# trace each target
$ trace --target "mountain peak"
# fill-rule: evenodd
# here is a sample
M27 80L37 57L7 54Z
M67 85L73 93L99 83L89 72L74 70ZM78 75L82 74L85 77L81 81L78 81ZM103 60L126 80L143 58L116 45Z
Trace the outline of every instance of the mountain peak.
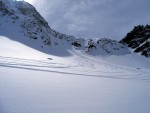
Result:
M11 33L9 36L11 39L16 40L29 46L36 49L49 54L60 55L60 53L63 53L63 55L68 55L71 53L68 51L74 49L79 50L91 55L122 55L129 54L130 52L126 46L119 42L114 40L104 38L96 39L78 39L73 36L68 35L61 33L60 33L50 28L47 22L46 21L38 12L32 5L24 1L3 0L0 0L0 9L2 9L0 12L0 19L2 20L0 24L2 24L0 27L6 26L5 27L7 28L4 29L9 29ZM1 34L3 34L3 31L1 31ZM6 33L5 31L5 35L9 35ZM16 36L18 33L17 38ZM15 28L16 30L13 29ZM14 39L15 36L16 38Z

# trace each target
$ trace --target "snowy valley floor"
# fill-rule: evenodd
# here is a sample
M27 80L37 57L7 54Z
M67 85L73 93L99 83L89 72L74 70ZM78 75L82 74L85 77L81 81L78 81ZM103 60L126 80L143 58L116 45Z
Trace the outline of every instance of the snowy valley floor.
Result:
M150 63L144 58L132 55L122 56L117 56L97 58L88 56L84 54L74 51L72 56L63 58L44 54L40 52L30 48L17 42L12 41L2 36L0 39L0 105L0 113L150 113L150 70Z

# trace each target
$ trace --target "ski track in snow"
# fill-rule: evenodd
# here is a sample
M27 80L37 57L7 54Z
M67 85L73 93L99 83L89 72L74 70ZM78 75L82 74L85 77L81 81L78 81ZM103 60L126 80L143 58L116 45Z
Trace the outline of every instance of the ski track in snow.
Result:
M110 64L102 62L98 62L86 57L79 54L74 58L73 59L73 63L67 64L63 63L55 62L52 60L36 60L32 59L16 58L10 57L0 56L0 65L1 67L5 67L21 69L37 71L51 72L55 73L59 73L67 75L76 75L83 76L100 77L109 78L120 79L139 80L143 81L150 82L150 73L144 70L138 70L138 69L121 66L116 65L114 64ZM102 70L101 67L108 69L105 71Z

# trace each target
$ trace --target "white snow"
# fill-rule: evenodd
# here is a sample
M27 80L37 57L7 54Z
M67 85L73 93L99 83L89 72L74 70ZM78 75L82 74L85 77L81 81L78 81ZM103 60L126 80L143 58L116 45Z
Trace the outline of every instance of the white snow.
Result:
M48 30L49 35L46 33L47 29L43 28L41 29L46 31L38 34L37 33L38 39L36 40L28 37L26 29L32 31L35 26L25 27L25 29L19 27L23 21L28 26L31 21L24 21L27 20L32 20L32 15L28 15L24 16L20 14L16 8L16 5L12 3L7 3L13 0L3 0L8 8L17 12L14 14L19 16L19 20L12 20L10 15L6 15L0 18L0 113L150 113L150 60L136 54L130 54L127 48L123 49L122 45L117 42L106 43L110 40L101 40L99 45L95 45L99 48L103 47L102 51L100 51L98 55L96 50L90 54L86 54L82 47L81 50L75 50L69 43L74 40L78 41L82 43L85 40L76 40L73 36L67 39L66 35L57 33L53 30ZM52 46L45 46L42 39L39 37L43 36L46 37L46 35L50 36L52 41ZM109 50L112 54L106 54L105 49ZM56 41L60 44L55 47ZM36 15L38 12L34 11ZM66 40L58 39L62 38Z
M48 55L44 53L38 51L26 46L18 42L13 41L4 36L0 36L0 103L0 113L150 113L150 97L150 63L145 58L131 54L124 56L108 56L110 57L102 56L96 57L88 55L82 52L75 50L69 50L72 56L68 57L59 57L52 55Z

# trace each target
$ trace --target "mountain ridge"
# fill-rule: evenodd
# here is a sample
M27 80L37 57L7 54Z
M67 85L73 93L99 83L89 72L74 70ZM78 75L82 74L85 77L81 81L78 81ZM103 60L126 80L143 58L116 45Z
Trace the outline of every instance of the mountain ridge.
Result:
M61 33L58 32L50 28L50 27L46 21L37 11L34 6L24 1L3 0L0 0L0 10L1 8L0 16L0 20L2 20L0 24L0 28L6 29L10 29L11 33L16 26L17 31L18 29L18 34L16 39L11 38L11 39L19 41L31 47L39 50L46 53L61 56L66 56L70 55L69 49L74 49L83 51L88 54L93 55L100 55L104 56L115 55L124 55L132 53L128 49L127 45L125 45L115 40L105 38L95 39L86 39L80 38L78 39L73 36L68 35ZM2 30L0 33L3 35ZM16 34L16 31L14 31L14 34ZM16 35L15 35L11 37L16 37ZM5 28L5 26L9 27ZM4 34L5 35L8 33Z

